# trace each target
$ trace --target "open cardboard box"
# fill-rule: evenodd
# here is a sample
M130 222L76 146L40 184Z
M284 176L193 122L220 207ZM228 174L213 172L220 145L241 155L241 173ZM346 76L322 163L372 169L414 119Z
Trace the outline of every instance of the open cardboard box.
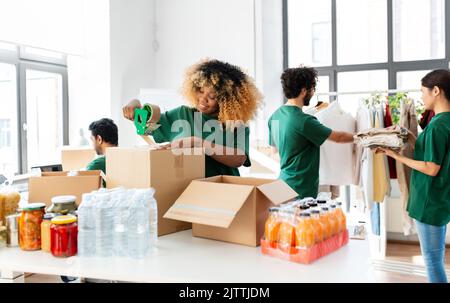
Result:
M289 201L297 197L297 193L281 180L274 180L236 177L232 176L218 176L199 180L193 181L163 217L193 223L192 231L194 236L257 247L264 233L264 227L268 214L268 208Z
M176 150L166 149L162 149L152 146L143 146L145 147L126 148L116 147L107 149L106 154L106 167L107 171L106 182L108 188L114 188L120 186L127 188L154 188L158 211L158 235L164 235L192 228L190 223L163 218L163 214L169 209L190 183L192 180L205 178L205 155L202 148Z
M94 171L79 171L76 176L67 176L67 172L44 172L39 176L31 176L29 179L29 203L38 202L44 202L47 206L51 204L51 199L56 196L67 195L73 195L77 197L77 205L81 204L82 194L85 193L89 193L100 188L102 179L100 170Z
M61 160L62 166L64 171L71 171L75 170L76 171L85 169L90 162L95 159L96 155L95 150L91 147L79 147L63 146L61 149Z

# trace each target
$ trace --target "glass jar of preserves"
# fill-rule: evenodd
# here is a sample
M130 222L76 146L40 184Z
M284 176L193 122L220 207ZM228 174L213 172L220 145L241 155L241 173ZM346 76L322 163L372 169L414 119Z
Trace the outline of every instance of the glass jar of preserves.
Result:
M44 215L43 220L41 224L41 249L46 252L51 252L51 233L50 229L52 222L51 224L51 219L52 219L57 215L52 213L48 213Z
M57 216L51 220L51 251L53 256L58 257L69 257L73 256L77 254L77 238L78 232L77 217L73 215L67 215L65 216Z
M45 211L45 203L32 203L27 205L23 208L22 213L19 220L19 245L22 250L30 251L37 250L41 250L41 225Z
M77 210L76 201L76 196L68 195L66 196L57 196L52 198L51 200L52 204L47 210L48 213L55 213L63 215L71 214Z

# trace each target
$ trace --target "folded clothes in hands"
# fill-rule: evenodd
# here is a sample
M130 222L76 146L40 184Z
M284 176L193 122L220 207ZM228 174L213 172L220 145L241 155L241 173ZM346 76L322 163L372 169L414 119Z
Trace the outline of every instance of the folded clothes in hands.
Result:
M355 137L355 143L362 147L371 148L376 148L378 147L391 149L396 151L401 150L404 146L408 139L408 130L399 126L393 126L395 127L383 128L374 128L363 131L358 133Z

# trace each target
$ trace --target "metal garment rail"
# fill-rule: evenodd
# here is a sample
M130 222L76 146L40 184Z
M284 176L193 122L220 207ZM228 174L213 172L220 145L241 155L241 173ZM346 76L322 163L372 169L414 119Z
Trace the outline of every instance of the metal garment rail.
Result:
M347 95L351 95L372 94L385 94L406 93L412 93L421 92L420 90L414 89L410 89L408 90L381 90L361 91L341 92L316 92L315 95L318 96L332 96Z
M332 92L317 92L316 91L315 96L319 97L320 96L329 96L333 97L334 96L336 97L342 95L359 95L368 94L372 95L377 94L385 94L408 93L417 93L421 92L421 90L415 89L392 89L390 90L372 90L366 91ZM348 185L346 186L345 187L345 195L346 211L349 212L350 210L350 186ZM330 102L336 102L335 100L331 100Z

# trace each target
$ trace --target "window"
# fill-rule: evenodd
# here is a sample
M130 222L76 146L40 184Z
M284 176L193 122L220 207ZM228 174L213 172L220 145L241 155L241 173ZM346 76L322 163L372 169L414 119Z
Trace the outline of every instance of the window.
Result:
M373 91L380 90L388 90L388 70L376 70L374 71L343 72L338 74L338 91L343 92ZM358 107L358 102L361 98L370 96L370 94L356 94L352 95L342 95L338 97L338 100L341 105L342 109L355 115Z
M0 119L0 148L10 148L11 146L11 124L9 119Z
M376 63L379 62L387 62L387 2L386 0L340 0L336 2L337 4L337 46L338 64L342 65L347 64Z
M397 88L399 89L406 90L410 90L415 89L419 90L421 86L421 80L426 74L430 72L430 70L424 70L422 71L412 71L398 72L397 75ZM421 97L421 92L414 92L407 94L411 97L416 100L420 99Z
M445 58L445 8L444 0L393 0L394 30L394 61L401 61L424 60Z
M303 64L314 67L318 70L322 83L327 83L329 91L350 92L382 90L420 90L420 80L427 72L437 69L448 69L450 65L450 29L448 25L450 21L450 5L448 1L440 0L330 0L312 1L283 0L285 23L284 21L285 68ZM358 101L363 95L352 94L344 96L339 95L338 99L346 110L355 113L358 106ZM409 96L420 101L421 93L410 92ZM326 101L326 96L319 94L318 99Z
M289 24L289 62L290 67L296 67L301 64L319 66L325 66L330 65L332 60L331 56L332 52L331 41L331 0L318 0L314 1L304 0L288 0L289 11L288 12L289 16L288 20Z
M17 81L16 79L17 75L16 66L12 64L0 63L0 146L0 171L6 175L14 175L19 170L18 147L18 116Z
M60 162L59 147L68 141L67 134L68 122L66 118L68 114L67 85L67 66L53 63L53 59L58 59L60 63L64 63L65 55L58 56L49 52L34 52L35 60L30 61L22 57L24 47L7 47L2 49L9 50L8 54L0 52L0 103L1 107L0 116L0 171L8 177L18 174L27 172L33 166L55 164ZM49 58L49 61L37 61L38 58Z
M27 118L27 149L28 169L34 166L56 164L60 159L59 149L63 144L63 131L62 118L63 114L62 75L58 74L39 71L31 69L26 69L26 96Z
M330 77L328 76L319 76L316 88L316 92L315 96L314 96L311 101L311 105L319 101L324 102L330 102L330 100L329 96L325 95L320 95L320 93L326 93L330 91Z

